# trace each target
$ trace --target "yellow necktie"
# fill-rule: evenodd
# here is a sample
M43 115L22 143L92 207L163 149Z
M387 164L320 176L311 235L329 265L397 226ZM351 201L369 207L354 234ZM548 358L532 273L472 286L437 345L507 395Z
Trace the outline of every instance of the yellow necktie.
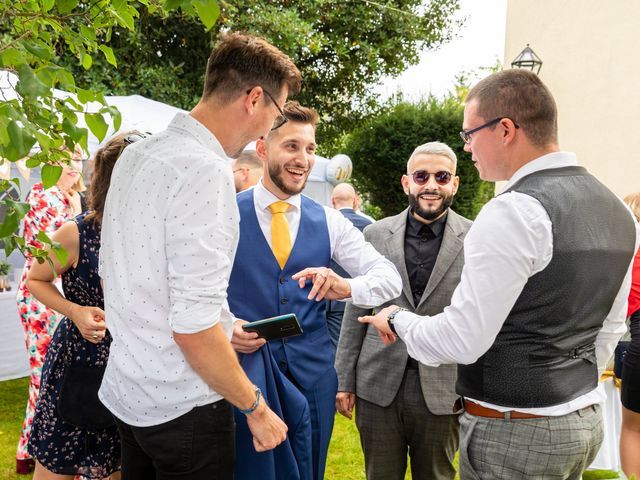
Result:
M281 201L277 201L268 206L272 214L271 226L272 244L272 249L280 267L282 269L286 263L292 249L288 222L286 218L285 213L290 206L287 202Z

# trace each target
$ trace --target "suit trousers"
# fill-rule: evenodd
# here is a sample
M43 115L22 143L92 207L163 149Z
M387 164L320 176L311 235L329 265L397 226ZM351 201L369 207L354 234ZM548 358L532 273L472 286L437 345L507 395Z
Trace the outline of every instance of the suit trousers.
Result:
M461 439L459 461L461 480L497 479L524 480L580 480L584 471L594 459L603 441L603 430L601 410L598 404L563 416L508 420L479 417L464 413L460 418L460 429Z
M366 476L368 480L404 480L407 467L407 453L409 453L412 478L416 480L453 480L456 472L453 463L458 444L458 415L434 415L428 409L425 403L417 369L406 369L401 385L395 398L389 406L383 407L357 397L355 415L365 459Z

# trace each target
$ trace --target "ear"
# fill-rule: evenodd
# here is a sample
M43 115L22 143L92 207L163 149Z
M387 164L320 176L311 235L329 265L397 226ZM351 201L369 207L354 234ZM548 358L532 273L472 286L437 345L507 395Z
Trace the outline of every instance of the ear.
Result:
M509 118L504 118L500 120L500 125L503 129L503 142L505 145L510 143L514 140L517 129L514 122Z
M243 105L247 112L251 115L255 113L255 109L257 104L259 100L263 98L264 93L262 87L256 86L251 89L244 99Z
M458 176L454 176L451 181L452 181L452 194L454 195L457 193L459 185L459 178Z
M266 149L267 149L266 144L264 137L261 137L256 140L256 153L261 160L262 160L263 164L266 164L266 156L267 158Z
M407 175L403 175L401 178L401 183L403 187L405 194L409 195L410 192L409 187L409 178Z

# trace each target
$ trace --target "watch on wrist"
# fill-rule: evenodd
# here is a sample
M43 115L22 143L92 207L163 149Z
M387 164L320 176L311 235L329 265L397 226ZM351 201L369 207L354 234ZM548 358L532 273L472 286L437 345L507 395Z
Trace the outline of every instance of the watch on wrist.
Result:
M392 332L397 335L397 333L394 325L394 321L395 317L398 313L402 311L406 311L406 309L401 307L398 307L389 314L387 319L388 325Z

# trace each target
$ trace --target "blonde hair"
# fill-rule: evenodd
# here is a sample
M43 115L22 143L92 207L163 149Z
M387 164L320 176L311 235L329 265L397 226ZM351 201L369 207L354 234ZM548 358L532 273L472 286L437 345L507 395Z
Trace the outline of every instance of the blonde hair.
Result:
M624 198L624 202L629 206L633 213L636 218L636 220L640 222L640 192L636 192L628 195Z

